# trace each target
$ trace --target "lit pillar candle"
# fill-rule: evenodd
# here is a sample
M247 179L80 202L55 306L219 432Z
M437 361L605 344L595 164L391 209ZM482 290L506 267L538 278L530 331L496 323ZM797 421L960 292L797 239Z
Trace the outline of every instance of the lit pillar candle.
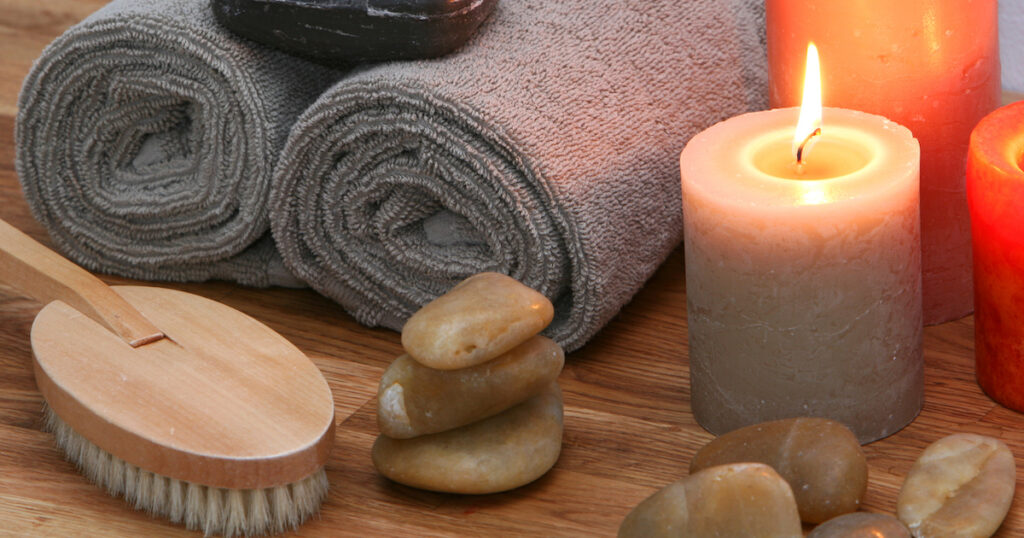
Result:
M794 135L799 109L789 108L746 114L721 122L692 138L681 153L685 260L692 409L699 423L715 435L767 420L799 416L816 416L839 420L851 428L862 443L885 437L913 420L922 405L922 381L919 208L919 145L907 129L880 116L826 107L814 148L804 149L803 164L798 167L793 150L807 135Z
M1024 100L1002 108L985 117L971 134L967 165L967 190L972 222L974 250L975 318L977 379L982 388L995 400L1015 410L1024 411L1024 169Z
M811 40L819 46L823 63L834 66L823 78L825 104L882 115L909 128L921 144L921 205L924 320L928 325L958 318L972 311L970 227L964 184L965 159L969 134L976 123L1001 103L996 0L767 0L767 35L772 107L794 106L800 102L800 76L805 46Z

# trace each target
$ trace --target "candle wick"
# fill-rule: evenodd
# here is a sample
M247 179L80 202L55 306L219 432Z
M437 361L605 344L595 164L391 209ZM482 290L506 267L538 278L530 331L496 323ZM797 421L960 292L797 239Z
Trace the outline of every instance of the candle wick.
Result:
M821 129L819 127L809 134L801 143L798 147L796 154L796 157L798 166L803 164L802 161L803 152L805 147L812 138L821 134Z

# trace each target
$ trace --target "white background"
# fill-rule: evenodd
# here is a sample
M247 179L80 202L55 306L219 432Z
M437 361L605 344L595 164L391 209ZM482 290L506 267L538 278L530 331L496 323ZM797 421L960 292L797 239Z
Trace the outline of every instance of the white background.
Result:
M1000 53L1002 69L1002 85L1005 90L1024 93L1024 0L1000 0L999 5L999 15Z

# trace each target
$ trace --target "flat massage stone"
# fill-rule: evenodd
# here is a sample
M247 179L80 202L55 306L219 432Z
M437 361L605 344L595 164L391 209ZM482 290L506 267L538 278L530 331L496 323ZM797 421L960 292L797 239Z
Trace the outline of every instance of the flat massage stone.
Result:
M411 357L427 367L446 370L470 367L490 360L512 349L537 334L551 322L554 314L553 305L545 296L510 277L499 273L485 272L467 278L449 291L423 307L409 318L403 328L401 338L404 349Z
M716 465L747 461L764 463L775 469L791 486L803 521L811 523L819 523L845 513L856 511L867 489L868 469L865 456L854 434L842 423L822 418L795 418L767 422L744 427L721 436L701 448L690 462L690 473Z
M897 500L897 515L916 538L984 538L994 534L1007 514L1013 499L1016 481L1016 472L1013 454L1005 443L995 438L973 434L962 433L947 436L929 445L910 469Z
M621 524L618 534L619 538L679 538L746 537L802 538L802 528L792 491L784 479L769 466L759 463L737 463L707 468L669 485L643 501L630 512Z
M382 475L396 482L425 490L465 494L484 494L505 491L530 483L546 473L556 462L560 453L563 427L563 412L561 392L557 383L551 383L543 392L514 407L487 419L449 431L399 441L382 435L375 442L372 451L373 464Z
M472 367L456 370L437 370L423 366L406 355L399 356L385 372L379 384L377 417L380 430L384 435L396 439L404 439L453 429L499 413L535 395L556 380L564 364L564 351L551 339L538 335L494 359Z
M233 32L252 40L290 53L333 64L348 64L362 62L435 57L450 53L465 43L494 9L498 0L212 0L211 5L218 21Z

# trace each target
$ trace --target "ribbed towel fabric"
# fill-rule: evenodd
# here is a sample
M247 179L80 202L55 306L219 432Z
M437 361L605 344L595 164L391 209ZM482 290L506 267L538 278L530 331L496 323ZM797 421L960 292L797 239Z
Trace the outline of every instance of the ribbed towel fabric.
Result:
M362 323L400 329L408 315L467 276L480 271L504 272L547 295L556 304L556 318L546 332L571 352L589 340L637 291L680 240L682 228L678 154L691 135L736 113L766 107L766 71L761 0L720 0L623 2L619 0L504 0L471 41L456 54L434 60L382 64L352 73L327 91L297 120L276 170L271 201L272 231L288 267L317 290L338 301Z
M216 24L207 0L116 0L76 25L47 47L22 85L16 128L16 168L32 213L46 227L59 250L89 269L143 279L178 280L232 279L248 285L301 284L285 270L270 238L267 205L273 168L295 119L339 74L236 37Z

